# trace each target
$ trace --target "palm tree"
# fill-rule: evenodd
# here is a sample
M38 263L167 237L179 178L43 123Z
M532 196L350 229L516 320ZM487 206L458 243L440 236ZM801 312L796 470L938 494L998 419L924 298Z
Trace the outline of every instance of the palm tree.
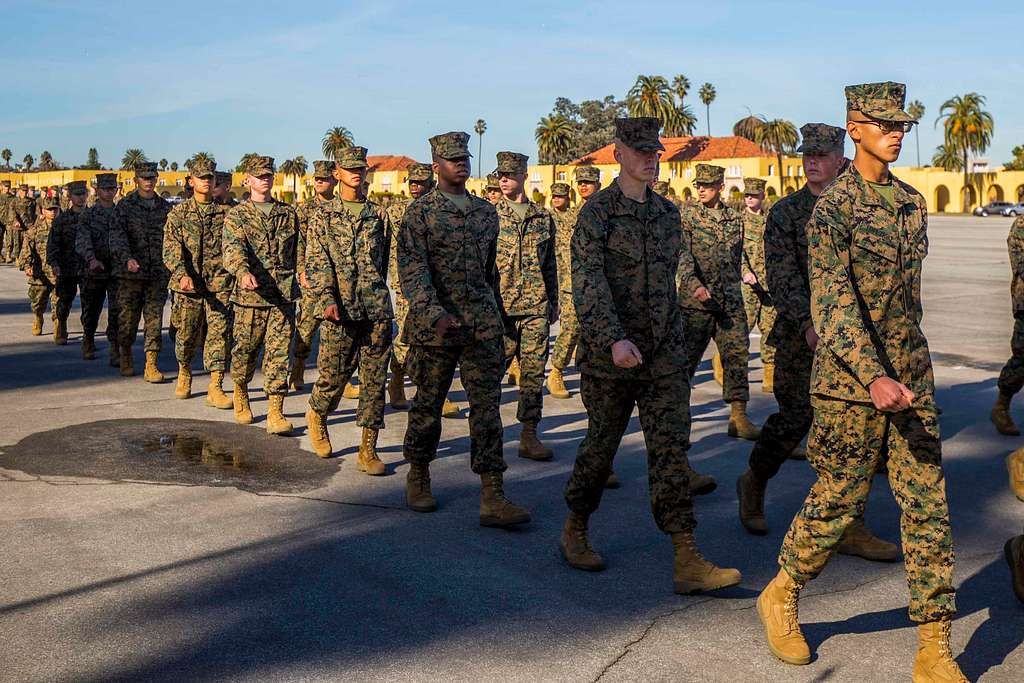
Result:
M569 162L574 146L575 128L571 121L561 114L553 114L540 119L535 130L535 139L538 145L539 159L541 163L552 163L552 183L555 182L557 164Z
M178 170L179 166L177 162L171 162L169 165L170 169L172 172L176 172Z
M675 106L674 95L667 80L663 76L640 75L627 94L627 107L631 117L657 117L663 126L675 116Z
M982 108L986 101L984 96L972 92L962 96L956 96L943 103L935 125L942 121L944 126L944 145L959 152L962 162L963 179L962 200L962 210L967 213L970 209L970 198L968 154L980 154L985 152L991 143L994 127L993 116Z
M251 160L258 156L260 156L255 153L245 153L241 158L238 164L236 165L235 172L242 173L247 172L248 167Z
M32 155L28 154L22 159L23 167L26 172L31 170L33 168L35 161Z
M713 85L707 82L702 85L699 91L699 96L702 102L706 106L707 118L707 123L708 137L711 137L710 126L710 105L714 100L717 94Z
M94 170L98 170L102 168L99 158L97 148L89 148L87 155L87 161L85 167L87 169Z
M4 148L0 153L0 158L2 158L4 162L6 168L10 169L10 161L13 155L10 149Z
M923 117L925 113L925 106L918 100L914 100L907 105L907 111L913 119L920 121ZM919 133L915 127L915 141L916 145L917 167L921 166L920 156Z
M322 150L326 159L337 161L342 151L354 145L354 139L352 133L346 128L342 126L336 126L327 130L322 140Z
M937 147L932 159L932 164L947 171L954 172L961 170L963 162L958 150L943 144Z
M142 149L134 148L128 148L122 158L121 165L122 170L134 170L137 164L149 161L148 160Z
M162 171L166 171L169 163L167 159L166 158L162 158L159 162L159 166Z
M306 174L308 168L308 164L303 155L299 155L293 159L289 159L282 163L280 170L283 174L293 176L293 194L298 198L297 185L299 177Z
M482 153L482 136L486 131L487 125L484 119L478 119L474 127L474 130L478 137L478 179L481 178L483 164L481 159Z
M198 161L203 161L211 163L215 163L215 159L212 154L205 152L198 152L184 162L185 168L190 171L195 163Z
M799 140L799 136L795 124L783 119L774 119L769 121L765 121L758 130L755 142L764 150L776 154L780 198L784 193L783 155L793 154Z
M45 171L54 170L55 164L51 154L45 149L41 154L39 160L39 169Z
M737 136L745 138L753 142L757 142L757 136L758 132L765 122L763 118L751 114L746 117L736 122L733 127L733 134Z
M664 134L669 137L687 136L692 135L696 125L696 117L694 116L691 108L680 101L673 111L670 119L664 123Z
M688 94L691 86L689 79L680 73L673 78L671 86L674 93L678 99L681 106L685 98Z

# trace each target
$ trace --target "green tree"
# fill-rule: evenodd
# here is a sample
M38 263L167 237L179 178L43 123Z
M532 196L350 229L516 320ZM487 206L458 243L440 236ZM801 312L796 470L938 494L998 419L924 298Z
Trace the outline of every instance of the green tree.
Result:
M169 167L172 172L176 172L178 170L179 166L177 162L170 162Z
M682 104L688 94L691 87L691 84L689 80L685 75L679 74L673 78L671 86L674 94L678 99L679 103Z
M482 138L488 127L484 119L478 119L475 124L474 131L478 137L478 161L477 165L478 169L478 179L482 177L482 170L483 166L482 159Z
M784 195L783 155L789 155L794 153L800 137L794 124L783 119L775 119L764 122L757 132L755 142L765 151L776 155L780 197Z
M4 148L0 153L0 158L2 158L5 164L5 168L10 169L10 161L13 155L9 148Z
M121 169L127 171L134 170L137 164L149 161L141 148L129 148L126 151L121 161Z
M1004 170L1020 171L1024 171L1024 145L1019 145L1010 150L1013 155L1013 160L1004 165Z
M99 159L97 148L89 148L87 155L87 160L84 168L90 170L98 170L102 168Z
M932 165L954 173L963 169L963 161L958 150L941 143L936 149L932 159Z
M289 159L282 163L280 170L283 174L293 176L293 195L298 198L297 184L299 177L305 175L308 169L308 163L301 154L293 159Z
M26 154L22 161L23 165L23 170L27 172L32 170L35 163L35 160L33 156L29 154Z
M713 85L707 82L701 86L698 94L702 102L706 107L707 125L708 137L711 137L710 124L710 104L716 99L716 91Z
M166 158L162 158L159 162L159 166L162 171L166 171L168 167L169 163L167 159Z
M542 117L535 128L535 139L538 145L539 162L543 164L548 163L552 164L552 183L555 182L557 165L567 163L572 160L574 145L575 128L570 121L563 116L555 114L547 117Z
M340 156L342 151L351 147L354 145L354 139L352 133L346 128L342 126L336 126L327 130L322 140L322 150L326 159L337 161Z
M945 146L958 152L961 158L963 175L962 202L962 211L970 212L970 182L968 160L968 154L983 154L991 143L994 127L993 116L983 109L987 98L974 92L961 96L954 96L941 105L940 114L936 121L936 127L941 120L943 124Z
M248 172L247 171L250 161L259 155L255 153L245 153L241 158L237 165L236 164L235 172L242 173Z
M688 78L680 74L673 78L671 88L676 101L674 115L665 125L665 134L672 137L692 135L696 125L696 119L690 107L685 103L685 99L689 92L691 84Z
M49 171L55 169L56 165L50 152L45 150L40 154L39 163L39 169L42 171Z
M211 153L201 151L195 154L184 162L184 166L189 172L197 161L202 161L211 163L215 163L215 159Z
M918 100L914 100L907 105L907 111L915 121L919 121L922 119L925 113L925 106ZM921 166L920 152L919 135L918 131L915 127L915 139L916 149L917 167Z
M675 116L675 106L674 95L667 80L663 76L647 75L639 75L636 81L627 94L627 106L631 117L657 117L663 126Z
M736 122L732 129L734 135L747 139L753 142L757 142L758 131L762 128L765 122L764 118L752 114Z

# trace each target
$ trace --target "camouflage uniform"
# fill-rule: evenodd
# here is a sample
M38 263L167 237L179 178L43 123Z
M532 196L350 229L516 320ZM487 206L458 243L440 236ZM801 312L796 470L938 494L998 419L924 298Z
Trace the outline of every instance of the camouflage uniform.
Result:
M756 325L761 333L760 349L762 362L767 367L774 366L775 348L771 341L771 333L776 317L776 311L770 296L766 277L765 256L765 233L767 216L763 211L756 214L744 208L742 212L743 220L743 260L740 274L752 273L756 279L755 285L742 284L742 291L749 331L752 331ZM750 194L761 194L764 190L764 181L760 179L750 178L745 180L744 192Z
M9 258L16 258L21 252L22 242L28 229L36 223L36 201L31 196L19 197L15 196L10 199L6 223L7 229L5 233L5 244ZM20 191L28 191L28 186L23 184L19 187Z
M683 311L683 326L686 343L687 365L692 378L711 339L715 340L724 364L723 399L727 402L748 402L749 392L747 373L749 335L741 290L740 269L743 244L743 224L739 214L720 201L717 207L709 208L699 203L685 206L681 218L684 247L692 256L692 268L680 269L679 301ZM723 169L699 163L695 179L699 183L721 182ZM693 293L701 285L709 291L711 299L705 302L698 301Z
M473 473L502 472L507 468L502 455L502 425L499 411L500 379L503 372L503 331L496 257L496 243L499 229L497 213L491 203L467 193L465 213L435 187L408 206L399 235L397 257L402 291L410 304L402 339L410 346L406 367L417 390L410 409L403 453L412 464L426 465L434 458L441 432L441 410L458 365L469 400L470 460ZM453 132L431 138L432 152L447 159L468 155L468 134ZM462 326L439 337L433 325L447 313L457 319Z
M209 201L201 204L194 196L173 207L167 219L163 248L163 259L170 276L169 286L174 293L171 315L172 323L176 329L175 355L180 366L190 367L202 338L204 323L206 328L203 356L204 367L211 372L225 372L231 343L232 313L229 299L233 286L232 276L224 267L223 254L224 221L229 207ZM214 174L213 164L200 161L193 165L191 172L198 177ZM192 279L192 288L186 291L179 282L184 275Z
M8 223L12 222L12 218L8 215L13 211L12 207L13 197L10 193L11 183L9 180L0 181L0 262L8 263L14 260L19 254L8 254L7 249L7 231L14 228L8 228Z
M638 407L648 455L648 477L652 510L657 526L665 533L685 532L695 527L686 453L690 444L689 384L680 309L676 295L677 268L689 258L680 240L678 209L648 189L646 202L640 204L625 197L616 182L592 196L580 212L571 242L573 295L581 330L577 359L581 374L580 393L589 418L587 433L579 447L571 476L564 495L569 509L585 518L597 509L618 448L634 407ZM619 119L615 136L632 147L657 144L657 119ZM633 368L618 368L612 361L611 346L626 338L636 345L643 357L643 364Z
M79 261L75 249L77 230L83 213L69 210L60 212L53 222L47 244L47 263L50 268L57 267L60 273L54 284L55 302L54 319L66 323L78 290L79 278Z
M265 346L263 356L264 389L267 395L286 395L289 370L289 348L295 325L295 302L300 296L297 274L298 254L304 253L305 245L294 208L273 199L271 211L267 215L250 200L245 200L228 211L224 221L223 252L224 268L236 278L232 295L234 343L231 360L234 384L248 385L253 376L261 347ZM257 280L257 289L251 291L241 288L241 279L250 272Z
M1011 396L1019 392L1024 385L1024 215L1015 219L1010 229L1007 241L1012 278L1011 283L1011 293L1014 321L1014 326L1011 341L1011 357L1000 372L998 386L1000 392Z
M55 321L58 308L58 302L55 287L56 279L48 261L48 243L52 224L40 212L40 216L25 233L16 266L21 270L32 269L32 274L28 279L28 295L33 313L41 316L45 311L48 297L51 305L51 317Z
M94 337L106 298L108 306L106 334L108 342L116 346L118 333L117 278L112 275L114 265L109 243L109 239L114 219L114 207L106 208L97 203L85 210L79 223L76 238L76 251L81 261L82 280L80 289L81 303L81 322L86 337ZM98 174L97 187L116 189L116 174ZM88 265L94 258L104 266L101 272L92 272Z
M566 368L575 352L579 334L579 327L572 296L571 259L570 244L578 210L568 207L564 210L550 210L555 223L555 248L558 282L559 332L551 351L551 362L553 367L562 370ZM553 197L555 191L554 186L552 192Z
M952 542L941 460L941 446L929 349L921 328L921 267L928 250L926 205L922 196L906 184L893 177L894 207L869 186L853 165L820 196L807 227L812 320L821 337L814 359L811 390L814 415L807 456L819 475L787 534L778 560L788 574L800 584L814 578L824 567L849 524L861 516L879 459L887 452L889 483L902 512L901 531L910 596L910 619L930 623L955 613ZM890 377L906 385L916 395L911 408L894 414L875 409L868 388L879 377ZM847 87L848 107L872 116L880 97L875 85ZM879 84L889 90L887 99L903 102L903 86Z
M316 305L316 296L303 291L302 296L297 305L296 316L296 333L294 345L294 355L298 362L304 362L311 352L313 338L321 322L313 312ZM308 229L311 219L316 211L325 201L317 194L303 202L295 209L303 237L307 245L309 244ZM320 160L314 162L314 179L331 178L335 165L333 161ZM298 272L302 273L305 269L305 254L300 252L299 258Z
M537 426L542 416L544 375L548 352L549 316L557 304L558 282L554 242L555 226L550 212L528 200L524 217L520 218L507 197L502 197L495 206L499 221L496 259L499 276L499 289L504 316L506 365L517 359L519 363L519 396L517 419L522 423ZM498 173L526 174L527 157L513 152L499 152L498 157Z

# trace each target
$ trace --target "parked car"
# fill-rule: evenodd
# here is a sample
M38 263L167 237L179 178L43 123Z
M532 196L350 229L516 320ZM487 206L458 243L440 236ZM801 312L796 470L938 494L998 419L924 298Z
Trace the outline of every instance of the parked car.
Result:
M1002 215L1007 216L1013 217L1021 215L1024 215L1024 202L1020 203L1012 204L1002 210Z
M978 207L972 212L976 216L1003 215L1003 210L1013 205L1009 202L1003 201L993 201L983 206Z

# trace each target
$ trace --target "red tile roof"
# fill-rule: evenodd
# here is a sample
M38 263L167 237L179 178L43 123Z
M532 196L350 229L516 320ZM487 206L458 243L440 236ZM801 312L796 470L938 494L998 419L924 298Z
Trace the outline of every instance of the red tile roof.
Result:
M406 170L417 161L404 155L367 155L367 162L370 171L397 171Z
M716 159L731 158L767 157L773 156L764 151L755 143L745 138L737 136L716 137L698 136L685 136L683 137L662 137L661 142L666 148L661 157L662 162L708 161ZM609 144L573 162L575 164L586 164L605 165L614 164L614 144Z

